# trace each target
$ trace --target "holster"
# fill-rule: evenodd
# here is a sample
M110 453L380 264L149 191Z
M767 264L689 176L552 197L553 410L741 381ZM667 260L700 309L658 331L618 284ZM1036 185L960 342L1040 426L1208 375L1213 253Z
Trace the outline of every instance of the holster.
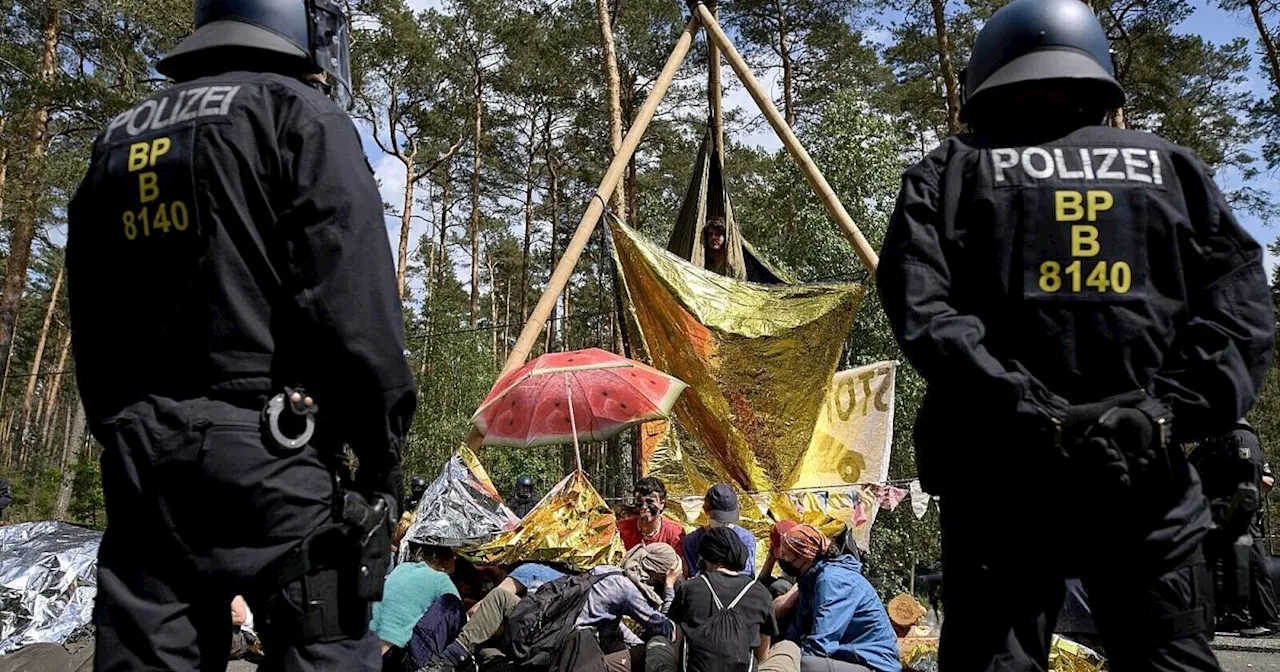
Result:
M385 503L381 499L371 505L359 494L344 490L337 504L338 522L321 526L306 537L283 561L270 594L274 603L271 607L272 623L301 642L328 642L361 637L367 631L372 602L382 599L384 582L390 563L390 524ZM300 598L296 601L291 595L294 584L300 584Z

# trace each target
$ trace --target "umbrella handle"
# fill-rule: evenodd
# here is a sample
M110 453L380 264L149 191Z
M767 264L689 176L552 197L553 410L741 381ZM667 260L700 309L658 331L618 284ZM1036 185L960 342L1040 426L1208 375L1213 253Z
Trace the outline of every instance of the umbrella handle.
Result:
M569 373L564 374L566 385L566 391L568 399L568 407L571 425L571 429L576 462L578 471L582 472L582 465L577 432L576 427L576 422L572 405L571 380Z

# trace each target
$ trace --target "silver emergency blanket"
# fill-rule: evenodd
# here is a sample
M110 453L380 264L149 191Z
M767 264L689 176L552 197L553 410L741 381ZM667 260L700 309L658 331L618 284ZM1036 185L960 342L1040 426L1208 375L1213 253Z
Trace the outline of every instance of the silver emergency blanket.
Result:
M50 521L0 526L0 655L29 644L40 643L63 644L88 627L96 593L96 562L102 533L65 523Z
M443 467L438 477L427 488L418 505L413 520L401 544L402 555L407 549L407 542L454 547L470 547L484 543L501 533L513 529L519 524L519 520L505 505L474 456L463 449L455 452Z

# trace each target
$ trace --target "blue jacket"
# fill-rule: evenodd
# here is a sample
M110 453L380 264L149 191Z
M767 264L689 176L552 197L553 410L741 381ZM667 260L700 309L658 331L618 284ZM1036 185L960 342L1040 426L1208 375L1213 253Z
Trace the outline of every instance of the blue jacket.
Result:
M698 566L698 544L708 528L701 527L686 535L682 543L682 551L686 565L690 570L690 577L695 576L699 573ZM756 540L751 532L735 524L734 530L747 549L747 561L744 574L754 578L756 570L755 566Z
M880 598L862 574L862 564L853 555L842 555L835 558L818 561L800 580L799 588L800 596L797 617L793 620L787 638L799 644L803 656L821 657L868 666L880 672L902 672L896 636Z

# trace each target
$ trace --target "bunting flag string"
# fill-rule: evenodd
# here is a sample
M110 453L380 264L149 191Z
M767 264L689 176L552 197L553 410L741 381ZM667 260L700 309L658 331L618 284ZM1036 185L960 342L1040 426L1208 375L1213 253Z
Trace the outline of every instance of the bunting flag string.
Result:
M912 509L917 519L921 519L925 516L930 498L923 490L918 480L913 480L909 483L909 487Z
M866 523L875 507L882 507L892 512L909 497L914 515L919 519L923 518L933 497L921 489L918 479L892 479L885 482L836 486L793 488L771 492L745 492L761 516L769 516L774 496L782 495L795 511L802 516L819 513L851 522L855 527ZM695 524L703 512L704 500L702 496L671 497L689 525ZM630 503L628 498L611 498L614 503Z
M748 494L762 516L767 516L770 507L771 497L769 493L763 492L749 493Z
M690 524L695 523L703 512L704 497L691 496L678 499L682 509L686 519Z

